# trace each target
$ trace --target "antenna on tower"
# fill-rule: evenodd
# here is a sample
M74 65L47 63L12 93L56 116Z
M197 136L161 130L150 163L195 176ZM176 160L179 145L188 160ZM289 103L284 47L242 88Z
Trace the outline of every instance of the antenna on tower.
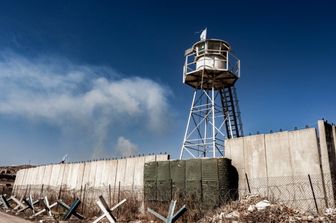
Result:
M226 139L242 136L243 132L236 92L234 85L236 81L240 78L240 60L232 53L231 46L225 41L217 39L207 39L207 28L205 28L200 35L200 41L196 42L192 47L185 52L185 62L183 72L183 82L193 88L194 92L182 146L180 154L180 159L187 155L194 158L201 157L224 157L224 144Z

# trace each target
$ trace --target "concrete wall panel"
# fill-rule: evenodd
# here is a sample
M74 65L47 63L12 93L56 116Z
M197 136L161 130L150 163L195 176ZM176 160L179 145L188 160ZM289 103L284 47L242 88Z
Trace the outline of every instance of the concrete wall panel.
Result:
M93 161L92 161L90 162L89 163L88 168L89 174L89 178L87 183L88 187L94 187L95 183L95 178L97 167L97 162Z
M15 186L23 185L22 184L23 177L22 179L23 173L22 175L23 171L21 170L19 170L18 172L17 170L16 177L14 185Z
M110 188L109 185L110 185L113 198L115 198L113 194L117 192L120 180L121 185L121 189L136 190L143 190L144 163L148 161L164 160L168 160L168 155L151 155L149 156L138 157L116 160L110 160L94 161L79 163L55 164L41 166L34 168L24 169L19 171L14 185L21 186L17 193L24 194L25 190L30 189L30 192L38 195L41 193L42 185L44 183L44 191L46 191L58 194L59 190L62 184L62 197L67 190L74 190L74 192L78 194L80 189L84 190L84 187L87 183L85 200L96 199L99 193L106 194Z
M69 166L70 169L69 170L70 173L68 177L67 184L69 187L69 189L77 189L77 180L78 176L82 173L78 172L80 171L80 165L79 163L75 163Z
M322 120L318 120L318 126L320 146L321 161L322 165L322 170L324 177L324 182L326 189L328 200L328 206L335 206L336 192L335 187L336 189L336 156L335 145L334 130L335 126L333 126Z
M243 155L244 159L245 169L245 171L250 178L266 178L267 176L266 152L265 143L265 135L257 135L253 136L250 136L244 137L244 154L250 154L247 156Z
M149 156L145 156L145 162L157 161L157 156L153 155L147 155ZM161 159L161 157L158 158Z
M117 170L116 181L116 186L118 187L119 183L119 181L122 188L125 186L125 180L126 166L127 162L126 159L119 159L118 162Z
M38 184L37 180L39 167L36 167L32 169L32 173L31 177L32 181L31 179L31 185L38 185Z
M99 160L101 161L97 161L97 165L96 169L95 180L94 186L97 187L101 187L103 184L103 176L105 172L106 161L104 160Z
M35 184L39 184L40 185L44 184L44 178L43 180L45 170L45 166L40 166L36 168L38 169L37 174Z
M90 180L89 177L90 179L90 166L91 166L90 162L85 162L84 165L84 169L82 183L83 188L87 185Z
M55 164L54 166L53 164L50 180L49 185L54 188L56 188L58 185L57 181L58 183L58 181L61 168L61 165L57 164Z
M124 182L125 187L129 190L133 190L134 175L136 160L135 158L128 158L126 159L126 163L125 180L124 178L125 184Z
M67 189L68 189L68 178L70 173L69 172L69 168L70 170L69 165L71 164L62 164L63 168L62 178L60 179L62 179L61 184L62 188Z
M28 174L29 169L22 169L24 170L19 170L22 171L23 178L22 176L23 180L22 178L22 184L20 185L28 185L28 180L27 182Z
M160 155L155 155L155 160L158 161L165 161L169 159L169 155L167 154L158 154Z
M293 173L294 176L302 176L300 175L307 176L308 174L315 175L321 173L320 169L320 165L318 149L318 143L316 135L316 131L313 127L308 129L304 129L299 131L293 131L289 132L289 142L292 161ZM310 161L308 162L302 162L304 161Z
M57 178L57 183L55 184L57 187L61 187L62 186L64 174L65 170L66 164L60 164L56 165L59 166L59 170Z
M291 158L289 143L288 133L287 131L285 132L281 132L270 134L266 134L265 137L266 152L267 162L267 167L268 177L292 176L293 176Z
M244 174L247 173L252 191L268 195L286 201L286 199L297 199L296 205L302 208L306 208L304 200L311 200L307 203L312 203L311 191L309 189L308 174L311 174L313 182L316 188L316 194L319 198L318 202L320 207L325 207L323 203L324 199L323 185L318 183L322 180L322 175L320 166L322 161L323 172L327 179L326 185L331 182L327 175L330 174L330 152L328 155L328 143L326 137L325 122L319 122L320 140L322 144L319 144L315 128L310 128L287 132L283 132L261 135L250 136L234 139L226 140L226 157L232 159L232 164L236 167L239 174L239 188L242 189L246 188L246 182ZM328 197L332 196L332 191L327 188L330 192L326 193ZM321 158L320 155L319 146L321 146ZM304 185L308 185L308 187L304 189ZM300 185L295 189L295 185ZM252 189L256 187L256 191Z
M228 140L227 139L226 144L225 157L231 159L232 161L232 165L237 169L239 177L239 189L243 190L244 189L246 188L245 170L244 145L244 138L236 138Z
M144 169L145 157L141 156L143 157L139 157L135 158L135 167L134 176L134 180L133 185L134 183L134 188L143 188L144 178Z
M117 171L117 167L118 163L117 160L108 160L105 167L105 173L103 177L104 181L105 183L106 181L106 185L111 185L112 188L115 187L116 175Z
M78 173L77 177L75 174L74 178L76 178L76 188L78 189L82 188L83 190L82 185L84 174L85 164L83 163L77 163L78 169Z

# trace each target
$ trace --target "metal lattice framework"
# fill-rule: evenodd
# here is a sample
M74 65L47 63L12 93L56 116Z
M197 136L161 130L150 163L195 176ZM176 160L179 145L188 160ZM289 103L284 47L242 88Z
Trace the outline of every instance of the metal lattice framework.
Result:
M198 42L190 49L186 51L186 59L185 61L183 79L184 83L194 88L194 93L190 110L186 129L180 154L180 160L184 155L188 155L193 158L202 157L224 157L225 139L230 138L239 137L243 135L242 125L236 92L234 85L240 76L240 62L238 58L231 53L231 47L226 41L211 39L209 40L202 40Z
M235 96L235 91L230 88L226 89L216 90L215 89L209 90L195 90L193 96L192 105L190 109L187 126L184 137L183 145L181 150L180 159L184 154L186 151L192 158L201 157L213 157L224 156L224 147L225 139L237 137L242 135L242 127L239 112L238 103Z

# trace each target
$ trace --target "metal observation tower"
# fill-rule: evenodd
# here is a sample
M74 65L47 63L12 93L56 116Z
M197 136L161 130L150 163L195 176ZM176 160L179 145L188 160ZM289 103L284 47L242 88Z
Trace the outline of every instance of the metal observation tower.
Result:
M224 156L224 149L225 139L239 137L243 135L242 125L236 92L234 85L236 81L240 78L240 60L232 53L230 45L225 41L217 39L206 39L206 29L201 33L201 40L195 44L185 52L185 62L183 72L183 82L193 88L194 92L188 120L182 146L180 153L180 160L184 157L220 157Z

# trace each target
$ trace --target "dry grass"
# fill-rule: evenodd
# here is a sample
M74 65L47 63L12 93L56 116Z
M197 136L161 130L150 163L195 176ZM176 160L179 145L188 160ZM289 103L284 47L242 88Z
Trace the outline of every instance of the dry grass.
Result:
M113 206L124 198L128 200L116 210L112 212L119 222L128 222L138 220L142 222L159 222L158 219L147 211L148 207L154 210L164 216L167 216L170 201L152 201L144 202L140 200L138 194L133 194L130 192L120 192L113 203L111 196L109 198L105 197L106 201L109 206ZM91 222L96 218L101 215L100 210L95 202L98 200L98 194L90 194L88 193L86 197L80 197L78 193L67 191L63 191L60 193L50 191L46 191L42 194L48 194L49 203L51 204L60 199L65 203L69 205L78 197L84 200L76 210L87 218L83 221L79 221L73 216L71 222ZM175 213L185 204L188 210L180 219L178 222L196 222L205 216L209 212L205 211L209 208L205 207L199 198L195 195L190 194L189 196L179 197L174 197L177 201ZM36 218L36 222L42 219L46 222L57 222L61 221L66 211L63 207L58 206L52 210L55 219L51 219L44 214ZM28 219L33 214L31 210L28 210L20 214L21 217ZM33 194L34 199L41 199L41 193L37 194ZM35 206L40 210L44 208L42 203Z

